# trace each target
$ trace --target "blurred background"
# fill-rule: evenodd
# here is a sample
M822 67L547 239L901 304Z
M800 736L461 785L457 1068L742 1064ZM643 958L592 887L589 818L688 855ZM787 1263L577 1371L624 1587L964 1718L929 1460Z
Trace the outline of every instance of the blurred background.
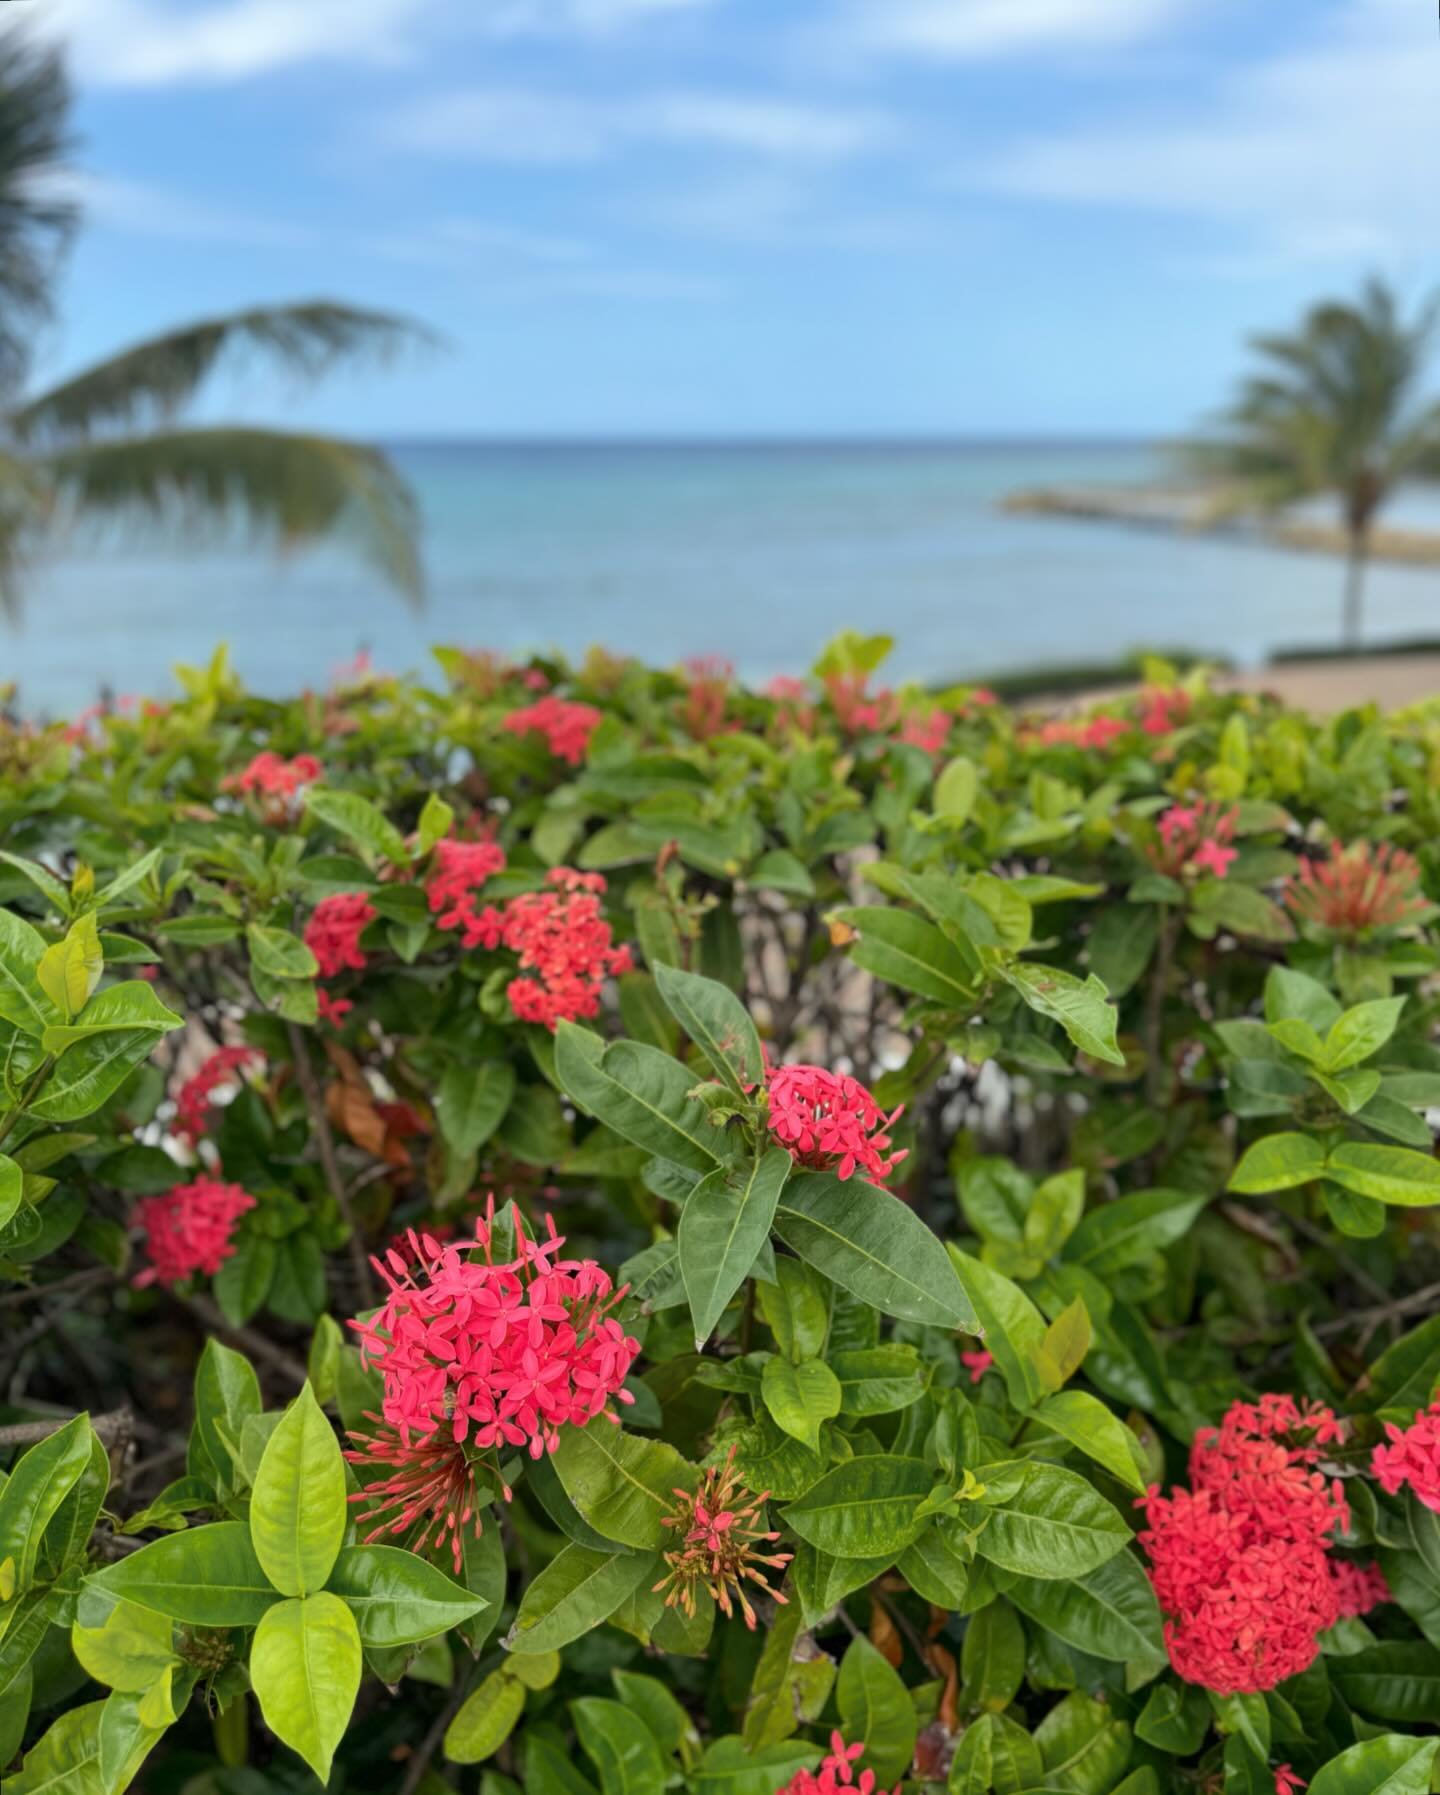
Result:
M1359 651L1407 646L1411 678L1440 689L1440 663L1414 651L1440 634L1440 433L1430 296L1437 268L1440 40L1425 0L646 0L5 0L0 108L0 374L8 423L0 464L0 548L10 622L0 624L0 685L30 714L78 708L97 694L169 691L171 663L204 661L223 637L248 684L276 694L323 683L362 649L390 671L424 666L429 645L579 651L593 641L663 662L718 654L750 680L803 669L837 629L886 630L899 639L892 672L935 682L1083 662L1099 677L1142 645L1261 665L1277 651L1335 652L1374 684L1392 676Z

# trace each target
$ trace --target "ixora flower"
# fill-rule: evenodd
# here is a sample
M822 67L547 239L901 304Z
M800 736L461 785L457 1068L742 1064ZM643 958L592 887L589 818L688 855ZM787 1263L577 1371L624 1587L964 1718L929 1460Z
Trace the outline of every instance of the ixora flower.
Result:
M243 1045L218 1048L192 1076L181 1085L176 1093L176 1134L193 1146L206 1133L215 1093L228 1087L238 1086L249 1068L264 1065L264 1056L255 1048Z
M485 935L477 908L477 894L489 878L505 869L507 862L504 850L491 840L463 841L447 839L435 844L434 868L425 884L428 905L440 930L461 930L463 946L473 949Z
M359 937L378 913L363 892L327 896L317 905L304 931L305 944L315 956L322 977L333 977L347 969L363 972L369 962L359 945Z
M477 1466L465 1444L456 1442L446 1429L420 1435L386 1423L381 1415L367 1412L364 1418L374 1425L370 1434L352 1430L347 1435L357 1445L343 1454L348 1461L373 1473L362 1489L347 1500L370 1505L357 1516L363 1543L409 1534L414 1550L443 1548L448 1542L457 1576L461 1573L465 1528L477 1539L481 1536L484 1506L476 1487ZM511 1491L501 1485L507 1501Z
M442 1243L426 1233L409 1233L410 1259L393 1249L372 1261L391 1294L371 1317L351 1321L366 1359L383 1377L382 1417L408 1444L412 1436L447 1433L456 1445L471 1440L479 1449L524 1448L536 1460L556 1447L562 1426L584 1426L609 1410L610 1400L634 1401L622 1385L640 1348L612 1313L625 1294L594 1261L560 1258L564 1240L547 1217L548 1237L538 1241L529 1235L515 1210L514 1257L495 1260L496 1232L493 1199L475 1223L474 1242Z
M1191 806L1173 806L1159 817L1158 828L1161 841L1150 850L1149 857L1157 870L1171 877L1180 877L1186 872L1209 873L1218 879L1224 879L1239 852L1232 844L1239 812L1204 802Z
M1190 696L1180 687L1147 687L1142 690L1139 726L1144 733L1156 736L1168 734L1186 720L1191 707Z
M1297 874L1287 884L1283 900L1296 920L1332 936L1351 941L1380 930L1400 928L1427 909L1420 866L1414 857L1390 844L1373 845L1362 841L1348 848L1337 844L1328 859L1300 858Z
M265 813L270 817L283 818L291 814L294 808L293 801L302 789L322 777L323 766L313 755L303 754L288 760L270 749L256 755L240 773L228 776L222 783L222 790L258 798Z
M737 1448L733 1446L722 1464L705 1469L697 1492L674 1489L679 1504L661 1523L675 1534L676 1546L663 1554L668 1573L653 1589L665 1592L666 1607L680 1606L689 1617L694 1615L698 1590L707 1589L726 1618L731 1617L737 1600L746 1625L752 1632L758 1623L744 1586L750 1580L782 1606L788 1598L771 1588L760 1566L783 1570L794 1555L787 1553L765 1554L757 1548L780 1540L780 1533L764 1530L763 1507L770 1492L754 1495L745 1488L733 1465Z
M1296 1774L1287 1762L1277 1767L1275 1771L1275 1795L1295 1795L1295 1792L1308 1787L1307 1782Z
M771 1068L767 1073L769 1131L798 1164L816 1170L834 1170L841 1181L848 1180L859 1166L874 1183L883 1183L906 1156L908 1149L886 1154L891 1145L890 1130L903 1112L903 1104L885 1116L869 1091L854 1078L805 1063Z
M853 1789L859 1795L878 1795L875 1773L868 1769L855 1773L856 1761L863 1755L864 1747L861 1743L847 1745L839 1731L831 1733L829 1744L830 1749L817 1770L800 1769L778 1795L837 1795L838 1790ZM899 1784L891 1794L899 1795Z
M1325 1447L1343 1437L1342 1425L1329 1409L1277 1395L1233 1405L1219 1428L1200 1431L1191 1447L1191 1489L1177 1488L1164 1498L1155 1486L1140 1503L1149 1525L1139 1538L1151 1560L1151 1579L1165 1617L1165 1636L1173 1667L1181 1677L1224 1695L1261 1692L1308 1668L1319 1652L1319 1636L1345 1613L1363 1612L1388 1595L1383 1578L1331 1558L1333 1539L1349 1522L1342 1486L1317 1470Z
M1408 1486L1419 1502L1433 1511L1440 1512L1440 1400L1418 1413L1408 1429L1392 1423L1384 1424L1388 1442L1375 1448L1372 1458L1373 1473L1387 1494L1398 1494L1402 1487Z
M993 1356L988 1350L980 1349L961 1351L960 1357L969 1374L972 1387L978 1385L994 1364Z
M539 699L536 703L509 713L503 720L503 728L515 734L539 733L545 736L553 754L572 765L578 765L583 761L590 737L602 720L602 713L593 706L564 700L552 694Z
M233 1233L240 1216L255 1206L255 1199L239 1186L203 1177L142 1200L136 1207L135 1220L146 1234L146 1250L152 1263L131 1281L137 1289L156 1283L173 1286L196 1273L214 1275L234 1252Z
M516 1017L554 1030L560 1021L596 1017L605 978L632 970L633 962L629 946L614 946L612 932L601 911L600 896L607 888L603 876L556 866L546 875L547 890L521 894L508 901L502 910L489 908L474 918L474 943L491 949L505 947L519 956L520 974L507 985L507 998Z
M697 741L705 741L724 730L726 708L735 670L732 663L719 656L699 656L686 661L684 667L688 682L682 715L686 731Z

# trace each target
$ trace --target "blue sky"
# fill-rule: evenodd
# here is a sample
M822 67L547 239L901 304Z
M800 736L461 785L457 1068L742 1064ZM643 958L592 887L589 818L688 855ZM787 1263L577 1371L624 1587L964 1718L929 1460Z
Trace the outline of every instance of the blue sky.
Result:
M77 83L88 226L72 258L44 370L66 370L166 324L260 300L330 295L417 314L446 335L448 350L304 394L253 381L215 396L232 413L381 434L1125 434L1185 428L1213 407L1243 363L1242 337L1379 267L1414 294L1440 276L1440 46L1433 0L14 0L6 9L67 40Z

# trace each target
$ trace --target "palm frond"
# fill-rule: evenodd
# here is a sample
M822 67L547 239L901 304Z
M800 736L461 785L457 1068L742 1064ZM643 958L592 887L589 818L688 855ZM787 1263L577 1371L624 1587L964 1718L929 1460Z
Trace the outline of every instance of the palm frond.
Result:
M321 300L282 306L258 307L192 324L134 346L78 374L15 411L8 422L19 441L62 441L88 437L106 426L130 426L171 421L220 361L267 359L310 382L342 363L391 356L405 345L433 340L423 326L395 315Z
M76 207L60 195L55 178L60 174L72 147L69 125L70 90L58 52L36 47L20 32L12 29L0 37L0 390L13 391L28 365L31 333L51 312L52 286L58 262L76 220Z
M215 428L178 431L66 446L38 459L35 465L53 482L65 510L78 518L97 516L147 523L204 541L244 528L289 548L331 537L346 539L417 608L423 600L417 540L417 512L412 493L386 457L377 449L328 437L243 428Z
M45 476L32 462L0 450L0 614L13 623L20 617L23 577L30 564L38 542L53 513L54 492Z

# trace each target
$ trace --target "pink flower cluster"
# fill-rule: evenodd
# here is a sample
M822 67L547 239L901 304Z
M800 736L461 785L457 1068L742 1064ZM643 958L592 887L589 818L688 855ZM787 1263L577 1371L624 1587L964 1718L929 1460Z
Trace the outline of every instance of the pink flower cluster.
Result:
M1056 746L1072 746L1084 749L1102 751L1111 746L1114 741L1131 732L1133 726L1125 720L1109 716L1098 716L1087 720L1071 719L1053 719L1026 733L1028 739L1043 747Z
M692 658L684 664L689 681L683 708L683 720L687 733L696 741L704 741L725 729L725 712L735 671L732 663L717 655Z
M841 1790L852 1789L859 1795L882 1795L876 1789L876 1778L873 1770L862 1770L856 1778L854 1766L865 1750L862 1743L847 1745L839 1731L833 1731L830 1738L830 1748L817 1771L801 1768L778 1795L838 1795ZM891 1795L899 1795L899 1784Z
M1151 1580L1165 1617L1165 1636L1173 1668L1185 1679L1223 1694L1262 1692L1309 1667L1319 1652L1318 1637L1345 1613L1363 1612L1388 1595L1379 1570L1342 1565L1331 1557L1332 1540L1348 1524L1348 1510L1339 1480L1330 1481L1317 1469L1325 1446L1343 1438L1343 1427L1330 1409L1269 1394L1256 1404L1234 1403L1219 1429L1202 1430L1191 1445L1190 1489L1176 1488L1165 1498L1155 1485L1140 1503L1149 1524L1139 1537L1151 1560Z
M624 1295L595 1261L559 1258L564 1241L548 1217L548 1239L532 1240L516 1216L515 1257L498 1262L494 1258L494 1200L475 1224L475 1243L483 1258L424 1234L411 1236L412 1262L393 1250L372 1262L389 1288L389 1297L373 1317L349 1323L360 1336L364 1358L383 1375L383 1417L405 1440L447 1429L456 1444L471 1439L479 1448L524 1447L535 1460L556 1448L561 1426L583 1426L607 1410L611 1399L633 1401L622 1385L640 1349L612 1313Z
M475 948L484 936L476 906L476 894L489 878L505 869L507 856L499 845L489 840L463 841L448 839L435 844L435 867L425 885L428 904L441 930L460 930L465 948Z
M607 884L603 877L556 866L547 875L547 890L517 895L500 910L490 907L474 918L472 944L507 948L519 956L521 974L507 985L507 997L517 1018L555 1029L559 1021L594 1017L598 1013L604 978L632 970L633 962L629 946L615 946L599 902Z
M1191 706L1190 696L1182 688L1146 687L1141 694L1140 728L1144 733L1155 736L1166 735L1182 724L1188 716Z
M1239 812L1203 802L1190 806L1173 806L1158 819L1160 843L1151 850L1150 857L1157 870L1176 878L1188 870L1197 873L1208 872L1218 879L1224 879L1238 854L1232 844Z
M238 1185L221 1183L204 1176L138 1202L134 1219L146 1234L146 1248L151 1264L132 1281L137 1289L159 1282L171 1287L198 1272L213 1276L235 1250L232 1239L239 1216L255 1206L255 1199Z
M346 969L364 971L368 961L358 942L364 930L378 913L364 893L347 893L326 897L317 905L304 932L304 941L316 958L321 976L333 978Z
M1275 1795L1295 1795L1295 1792L1308 1787L1308 1783L1297 1775L1287 1762L1277 1767L1275 1771Z
M254 1047L239 1045L219 1048L176 1092L176 1134L193 1146L206 1132L214 1093L225 1086L237 1084L250 1067L264 1064L264 1056Z
M962 1351L959 1358L969 1373L971 1386L978 1385L994 1364L993 1354L983 1348Z
M1388 1443L1375 1448L1372 1458L1372 1471L1387 1494L1396 1495L1404 1485L1410 1488L1419 1502L1433 1511L1440 1512L1440 1399L1418 1413L1410 1426L1403 1429L1393 1423L1384 1424Z
M1414 857L1390 844L1374 845L1363 841L1348 848L1337 844L1328 859L1300 858L1297 875L1287 883L1284 902L1296 919L1345 939L1356 939L1374 930L1399 928L1426 907L1420 865Z
M590 737L602 719L602 712L589 705L568 701L553 695L547 695L531 705L511 712L503 719L503 727L518 735L534 732L545 736L554 755L572 765L578 765L583 761Z
M848 1180L859 1166L874 1183L883 1183L907 1154L907 1150L887 1154L891 1144L890 1130L903 1112L903 1104L887 1116L879 1108L870 1092L854 1078L805 1063L770 1068L767 1072L769 1130L797 1164L819 1170L834 1170L841 1181Z
M288 760L271 750L265 750L254 757L240 773L229 776L222 783L222 790L236 792L243 796L254 795L262 801L262 808L267 816L280 819L294 813L294 800L303 787L321 778L323 771L321 763L313 755L303 754Z
M900 732L901 743L918 747L933 755L942 753L948 740L951 726L951 717L943 708L935 708L924 716L913 715L905 719Z

